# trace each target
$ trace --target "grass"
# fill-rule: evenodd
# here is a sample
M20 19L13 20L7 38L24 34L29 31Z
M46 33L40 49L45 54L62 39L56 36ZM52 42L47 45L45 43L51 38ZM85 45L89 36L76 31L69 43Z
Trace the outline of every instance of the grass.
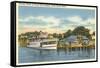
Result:
M19 45L22 47L27 47L28 43L28 40L19 40Z

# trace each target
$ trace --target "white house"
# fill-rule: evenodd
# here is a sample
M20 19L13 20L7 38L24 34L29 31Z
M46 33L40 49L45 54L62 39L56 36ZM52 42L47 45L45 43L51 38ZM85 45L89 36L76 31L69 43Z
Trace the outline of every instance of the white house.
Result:
M47 38L48 37L48 33L46 32L44 32L40 31L39 39L40 38Z

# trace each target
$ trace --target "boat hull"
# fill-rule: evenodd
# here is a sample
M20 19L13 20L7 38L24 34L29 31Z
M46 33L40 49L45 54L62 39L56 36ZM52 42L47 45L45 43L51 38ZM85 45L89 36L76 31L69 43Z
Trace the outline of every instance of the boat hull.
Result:
M51 45L44 45L41 47L38 45L28 45L27 47L38 49L49 49L47 50L57 49L57 44L53 44Z

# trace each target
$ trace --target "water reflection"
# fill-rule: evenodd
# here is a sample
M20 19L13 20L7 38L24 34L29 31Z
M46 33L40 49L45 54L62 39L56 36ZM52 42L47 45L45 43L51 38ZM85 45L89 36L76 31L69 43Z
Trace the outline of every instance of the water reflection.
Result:
M62 60L60 61L65 60L75 60L90 59L95 58L95 49L87 48L73 48L59 49L59 48L56 50L42 50L30 48L23 47L19 47L19 56L18 54L19 60L18 58L20 64L21 63L28 63L29 61L29 63L33 62L37 62L50 61L59 61Z

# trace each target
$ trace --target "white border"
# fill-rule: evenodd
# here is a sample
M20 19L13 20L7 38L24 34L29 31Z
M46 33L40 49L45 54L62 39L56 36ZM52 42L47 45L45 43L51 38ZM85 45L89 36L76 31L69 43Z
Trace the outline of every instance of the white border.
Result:
M19 6L26 6L31 7L29 6L34 7L43 7L47 8L45 7L49 8L47 7L52 8L68 8L72 9L70 8L74 9L72 8L79 9L90 9L94 10L96 8L90 7L86 7L74 6L70 6L60 5L56 5L44 4L39 4L33 3L35 4L31 3L20 3Z
M16 3L16 65L31 65L31 64L34 65L34 64L48 64L49 63L50 64L50 63L64 63L64 62L82 62L82 61L95 61L96 60L96 49L95 49L95 58L94 59L82 59L82 60L67 60L67 61L48 61L48 62L47 61L46 62L45 61L44 62L33 62L33 63L18 63L18 45L17 44L18 44L18 29L17 28L18 28L18 19L19 17L18 17L18 6L31 6L31 7L49 7L49 8L75 8L75 9L92 9L92 10L95 10L95 19L96 19L96 8L93 8L94 7L62 6L62 5L49 5L49 4L33 4L33 3L31 3L29 4L29 3L28 4L27 3ZM95 48L98 48L96 47L96 39L95 39ZM95 24L95 31L96 31L96 24ZM96 36L95 37L96 38ZM96 22L97 23L97 22ZM95 34L96 35L96 34Z

